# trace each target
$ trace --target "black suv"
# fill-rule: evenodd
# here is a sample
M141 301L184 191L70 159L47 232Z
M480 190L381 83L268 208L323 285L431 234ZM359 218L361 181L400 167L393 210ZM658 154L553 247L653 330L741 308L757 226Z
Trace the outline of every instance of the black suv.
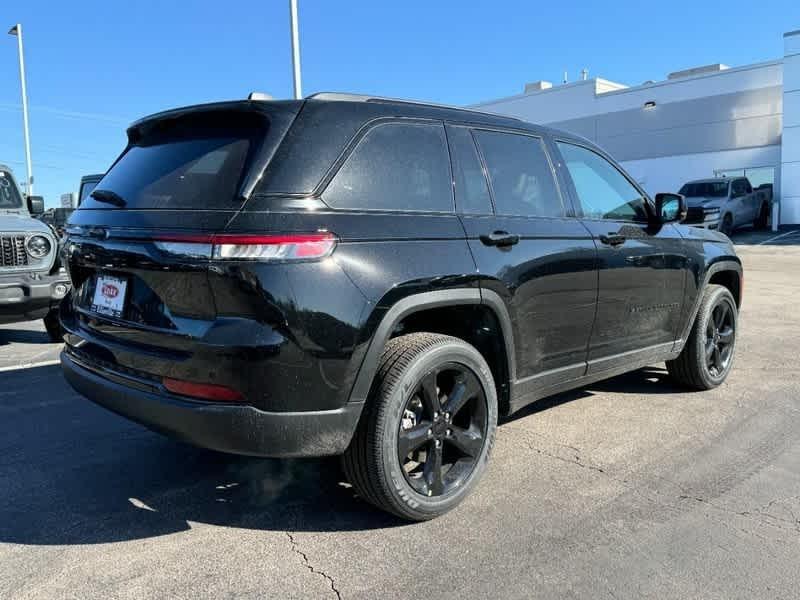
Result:
M604 152L583 139L511 118L414 102L320 93L302 101L238 101L177 109L142 119L128 129L128 146L70 220L64 253L75 289L60 307L66 342L62 369L73 387L91 400L158 431L195 444L227 452L277 457L343 454L345 474L361 497L402 517L422 521L448 511L473 489L486 467L498 419L542 397L665 360L672 376L690 387L704 390L721 384L731 368L743 271L729 239L720 233L678 225L687 208L681 195L658 194L654 201Z

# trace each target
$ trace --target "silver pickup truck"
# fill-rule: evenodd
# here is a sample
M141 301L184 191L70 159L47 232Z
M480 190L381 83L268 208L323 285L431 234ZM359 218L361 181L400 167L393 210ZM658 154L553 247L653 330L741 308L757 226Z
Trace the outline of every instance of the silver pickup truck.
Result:
M738 227L752 225L757 229L766 228L771 208L771 189L754 189L746 177L724 177L691 181L684 184L678 192L686 198L688 210L685 224L716 230L729 235Z
M53 341L60 341L61 333L56 308L69 289L70 284L67 273L57 264L58 242L52 228L31 216L44 212L43 198L32 196L24 200L10 169L0 163L0 324L43 318L48 334Z

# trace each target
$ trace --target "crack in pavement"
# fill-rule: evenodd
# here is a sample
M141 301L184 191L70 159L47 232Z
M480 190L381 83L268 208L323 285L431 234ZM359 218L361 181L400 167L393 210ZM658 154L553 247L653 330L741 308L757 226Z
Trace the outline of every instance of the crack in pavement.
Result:
M333 578L323 571L316 569L310 562L307 554L300 549L296 540L292 532L286 530L285 532L290 542L291 550L301 558L303 565L312 573L322 576L327 581L338 600L341 600L341 594L337 588Z
M768 509L773 503L796 499L794 498L774 500L761 509L757 509L753 512L745 510L739 511L722 506L703 497L690 494L684 487L675 482L662 477L657 478L671 485L681 492L677 496L677 500L690 500L704 504L718 511L733 515L751 519L757 523L775 528L783 532L800 533L800 520L794 522L788 519L783 519L763 511L764 508ZM588 463L581 457L580 450L574 447L551 441L554 445L568 449L574 453L572 459L537 447L529 443L528 447L543 456L599 473L621 485L626 489L646 501L680 512L680 507L673 503L658 497L664 494L657 491L655 497L645 494L627 479L615 476L602 467ZM756 533L739 529L743 532L760 537ZM786 523L794 527L784 527L779 523Z

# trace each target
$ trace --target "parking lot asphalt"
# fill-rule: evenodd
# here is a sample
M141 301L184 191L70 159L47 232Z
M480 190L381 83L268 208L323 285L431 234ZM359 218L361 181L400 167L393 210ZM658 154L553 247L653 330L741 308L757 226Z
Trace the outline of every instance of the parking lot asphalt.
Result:
M660 365L541 401L501 425L490 466L477 492L456 510L432 522L409 525L381 513L356 498L341 477L336 460L285 461L244 458L197 449L161 437L89 403L70 390L51 361L59 353L37 323L0 327L0 367L45 363L38 366L0 371L0 598L212 598L223 597L314 598L555 598L797 598L800 587L800 342L800 315L796 309L800 288L800 245L740 245L747 276L734 369L724 386L708 392L687 392L671 384Z

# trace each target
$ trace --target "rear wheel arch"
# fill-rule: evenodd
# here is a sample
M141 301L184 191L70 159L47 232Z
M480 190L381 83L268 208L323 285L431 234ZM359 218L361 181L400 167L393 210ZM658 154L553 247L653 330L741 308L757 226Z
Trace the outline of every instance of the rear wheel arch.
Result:
M377 369L381 353L390 339L410 333L424 332L448 335L461 339L476 348L489 365L496 383L499 413L506 414L508 409L510 383L515 375L514 348L509 315L499 295L494 292L472 288L457 288L410 295L394 303L382 317L373 334L361 365L350 395L350 402L364 402L368 397Z

